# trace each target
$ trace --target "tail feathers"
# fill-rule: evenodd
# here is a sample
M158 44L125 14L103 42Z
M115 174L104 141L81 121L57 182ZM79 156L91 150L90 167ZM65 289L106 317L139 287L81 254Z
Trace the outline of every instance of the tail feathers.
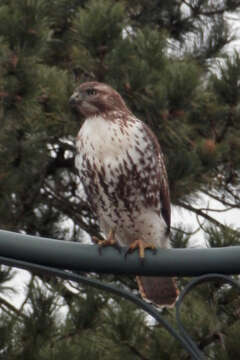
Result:
M146 299L154 303L159 306L167 306L171 307L175 304L177 297L179 293L174 279L169 277L151 277L137 276L136 278L141 296Z

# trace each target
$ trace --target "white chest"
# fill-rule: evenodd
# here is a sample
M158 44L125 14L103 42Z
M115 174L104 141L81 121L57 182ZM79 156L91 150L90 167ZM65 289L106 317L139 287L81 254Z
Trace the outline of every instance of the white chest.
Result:
M103 165L107 173L111 169L115 168L127 161L131 161L135 164L139 162L141 153L139 152L146 150L146 141L143 140L144 136L142 130L142 123L138 120L134 118L134 121L124 125L121 118L114 120L116 121L107 120L101 117L95 116L97 117L90 118L85 121L77 137L76 145L78 152L76 159L76 164L79 169L81 167L84 156L86 156L91 164L100 169L101 169Z
M145 238L149 237L153 237L153 228L156 233L159 232L159 215L160 211L159 194L159 170L158 155L154 149L154 145L151 139L146 132L142 122L134 118L130 118L127 124L123 122L121 118L114 120L116 121L107 120L101 117L94 117L86 120L79 132L76 145L77 146L76 167L77 167L88 198L93 210L99 219L102 230L106 233L112 228L117 228L119 234L123 232L122 239L127 236L128 239L136 237L139 232L143 233ZM149 215L146 224L142 218L146 219L148 213Z

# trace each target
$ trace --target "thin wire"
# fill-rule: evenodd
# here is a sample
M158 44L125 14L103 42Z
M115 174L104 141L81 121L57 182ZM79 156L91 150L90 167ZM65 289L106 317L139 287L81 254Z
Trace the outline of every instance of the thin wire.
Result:
M190 338L181 324L180 319L178 319L178 325L180 330L183 331L183 336L180 335L159 313L154 307L130 292L125 290L103 282L99 281L95 279L90 279L84 276L68 271L46 266L41 265L29 262L18 260L5 257L0 257L0 263L10 266L14 266L20 268L28 270L36 270L42 273L55 275L68 280L79 282L89 285L102 290L111 292L124 298L131 301L140 307L150 315L156 320L164 326L173 337L182 343L182 345L191 356L193 360L204 360L205 358L202 352L198 349L196 345Z
M186 331L182 324L182 322L180 316L180 308L183 301L185 297L192 289L194 287L200 284L208 281L212 281L221 280L234 286L236 286L239 291L240 291L240 284L229 276L224 275L220 274L206 274L208 275L203 275L196 278L189 282L187 286L182 290L176 303L176 316L178 329L179 329L183 337L191 348L193 351L196 347L196 345Z

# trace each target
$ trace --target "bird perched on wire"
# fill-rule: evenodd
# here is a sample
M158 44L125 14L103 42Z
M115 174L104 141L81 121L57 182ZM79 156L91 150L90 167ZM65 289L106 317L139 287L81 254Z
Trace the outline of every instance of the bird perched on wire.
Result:
M76 148L77 152L75 164L92 210L99 221L100 227L105 236L105 240L99 245L112 245L116 243L121 246L129 246L129 251L139 248L140 259L144 257L144 249L158 247L165 248L169 247L170 219L170 201L167 175L163 155L156 137L147 125L133 115L126 105L120 94L107 84L96 82L85 82L76 89L70 99L70 104L84 120L76 139ZM137 281L140 292L143 297L158 305L172 306L175 302L178 292L173 278L167 277L155 277L137 276Z

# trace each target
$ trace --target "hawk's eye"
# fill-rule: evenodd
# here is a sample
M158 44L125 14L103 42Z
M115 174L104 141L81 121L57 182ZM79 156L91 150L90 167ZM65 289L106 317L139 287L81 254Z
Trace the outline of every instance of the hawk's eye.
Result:
M87 95L92 96L90 95L95 95L97 92L94 88L90 88L86 90Z

